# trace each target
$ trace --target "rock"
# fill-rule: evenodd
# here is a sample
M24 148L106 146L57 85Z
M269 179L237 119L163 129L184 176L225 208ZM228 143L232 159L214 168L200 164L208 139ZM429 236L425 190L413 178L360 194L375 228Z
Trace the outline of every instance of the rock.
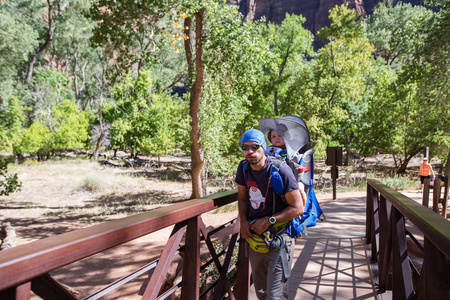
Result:
M14 228L13 228L9 222L6 222L2 224L0 231L0 237L1 243L0 250L4 250L12 247L15 245L16 235Z

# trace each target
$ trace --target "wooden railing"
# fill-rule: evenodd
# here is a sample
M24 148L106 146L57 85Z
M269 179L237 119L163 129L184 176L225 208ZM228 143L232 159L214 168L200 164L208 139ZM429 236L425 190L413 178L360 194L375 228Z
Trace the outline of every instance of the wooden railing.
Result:
M59 235L5 250L0 253L0 299L30 299L31 291L44 299L76 299L67 289L50 275L52 271L113 247L173 225L172 233L159 259L152 262L84 299L97 299L126 283L154 269L141 299L164 299L181 287L181 299L200 299L208 293L213 294L213 299L219 299L228 293L230 299L247 299L249 286L249 263L240 246L237 268L236 284L233 288L227 279L227 275L233 268L230 263L234 248L238 244L239 222L237 218L216 229L207 231L201 217L202 214L237 201L237 191L220 193L200 199L191 200L105 223ZM199 284L200 272L205 267L200 264L200 242L205 242L211 254L211 259L204 264L214 263L220 276L204 293L200 295ZM182 281L176 286L161 295L161 289L169 267L175 256L182 251L183 262ZM227 248L216 255L211 239L211 235L229 225L235 226ZM185 242L180 248L183 237Z
M378 284L380 291L392 290L393 299L449 299L450 288L450 222L438 214L398 192L375 180L368 180L367 187L366 234L367 243L371 244L371 258L373 262L378 262L379 280ZM417 270L414 263L409 254L408 244L412 245L421 250L423 259L421 269ZM420 231L423 235L423 243L419 242L404 225L409 224Z
M429 206L430 190L433 190L433 199L432 208L434 212L439 213L439 205L441 202L442 208L441 214L445 219L447 216L447 210L448 198L450 182L450 175L443 177L437 176L433 182L431 182L430 178L424 178L424 187L422 197L422 204L428 208ZM442 199L441 197L442 193L442 189L444 189L444 193Z

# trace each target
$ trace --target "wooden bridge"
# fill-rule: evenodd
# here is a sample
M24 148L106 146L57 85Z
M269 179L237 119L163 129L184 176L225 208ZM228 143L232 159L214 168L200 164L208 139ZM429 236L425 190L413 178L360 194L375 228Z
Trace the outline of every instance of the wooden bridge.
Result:
M77 299L62 282L74 274L57 272L81 260L89 260L90 256L105 253L111 248L167 228L173 228L164 248L156 260L150 259L139 268L89 295L83 295L83 299L173 299L176 295L182 299L254 299L249 263L239 239L239 222L235 219L217 228L211 229L203 222L202 214L236 201L237 192L231 191L216 194L205 198L192 200L37 241L0 252L0 299ZM412 199L374 180L368 180L366 194L355 194L321 205L328 220L308 230L308 236L297 239L294 263L290 281L289 299L449 299L450 265L450 224L446 219ZM182 269L180 279L168 288L166 275L177 257L181 262ZM148 278L140 288L131 293L121 294L123 287L143 278ZM218 247L212 239L222 231L227 231L228 241L223 243L226 247ZM204 280L205 270L217 269L216 275ZM208 249L211 254L207 257L202 249ZM99 277L106 270L98 269ZM149 258L156 253L148 252Z

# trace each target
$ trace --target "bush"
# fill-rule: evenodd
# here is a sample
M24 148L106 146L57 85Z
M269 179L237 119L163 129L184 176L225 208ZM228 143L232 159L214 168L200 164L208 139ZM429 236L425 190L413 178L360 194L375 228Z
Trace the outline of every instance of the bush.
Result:
M47 126L40 122L34 122L29 128L25 129L23 133L20 141L15 149L16 154L28 153L32 154L47 153L50 149L50 144L51 134L50 130Z
M31 126L23 131L20 141L14 150L16 154L21 154L25 153L41 155L47 155L55 150L85 148L89 140L89 120L90 112L81 112L74 102L66 100L51 108L52 112L47 123L38 121L34 121Z
M18 178L17 174L8 174L7 167L7 162L0 160L0 197L1 195L5 195L7 196L12 193L16 191L20 191L20 189L22 185Z
M82 187L82 189L92 192L100 191L102 188L102 182L99 176L95 175L87 175L84 180Z

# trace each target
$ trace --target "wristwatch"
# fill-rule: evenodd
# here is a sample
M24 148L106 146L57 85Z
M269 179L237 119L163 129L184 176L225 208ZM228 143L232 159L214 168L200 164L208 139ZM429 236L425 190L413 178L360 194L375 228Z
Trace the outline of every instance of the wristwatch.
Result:
M274 225L276 222L276 220L274 216L270 216L268 220L271 225Z

